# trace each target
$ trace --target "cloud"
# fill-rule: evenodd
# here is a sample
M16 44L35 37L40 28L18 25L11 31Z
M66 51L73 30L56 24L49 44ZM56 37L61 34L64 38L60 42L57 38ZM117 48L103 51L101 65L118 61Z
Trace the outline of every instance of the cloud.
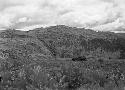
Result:
M62 0L24 0L26 1L20 0L0 0L0 28L10 28L23 29L25 30L30 28L31 29L37 27L54 25L61 24L72 26L81 27L91 28L97 30L110 31L114 30L114 31L118 28L122 28L123 30L125 23L125 8L124 3L125 5L125 0Z
M96 30L100 31L98 30L109 31L119 31L124 30L125 26L124 27L124 22L120 22L120 19L118 19L110 23L108 23L91 28ZM120 29L122 30L119 30Z

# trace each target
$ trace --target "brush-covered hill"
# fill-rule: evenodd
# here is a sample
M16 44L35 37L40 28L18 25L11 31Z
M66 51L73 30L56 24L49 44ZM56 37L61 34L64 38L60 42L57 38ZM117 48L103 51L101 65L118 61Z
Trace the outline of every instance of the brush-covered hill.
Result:
M39 41L46 42L46 45L50 47L49 50L54 53L57 57L64 58L70 58L77 57L81 55L83 55L92 56L92 52L93 53L98 52L101 54L102 53L105 58L125 58L124 56L125 48L125 39L122 34L117 34L110 32L98 32L88 29L80 28L70 27L62 25L57 25L59 26L53 26L45 28L46 29L40 28L30 31L28 31L28 35L30 36L31 35L38 39ZM106 54L107 52L107 56Z
M81 90L89 88L91 90L94 88L97 90L110 90L114 88L117 90L122 90L125 85L124 81L125 73L125 60L124 62L125 54L125 38L123 34L117 34L110 32L98 32L88 29L72 27L61 25L56 25L58 26L53 26L45 28L37 28L33 30L26 31L12 30L11 29L7 30L0 31L0 90Z

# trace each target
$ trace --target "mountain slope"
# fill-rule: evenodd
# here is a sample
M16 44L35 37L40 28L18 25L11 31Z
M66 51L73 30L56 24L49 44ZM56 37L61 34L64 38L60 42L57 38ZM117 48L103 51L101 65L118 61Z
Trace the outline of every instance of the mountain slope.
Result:
M40 27L38 30L36 29L32 31L29 31L28 33L30 36L30 33L35 32L34 34L35 38L36 38L41 41L41 40L43 41L44 40L53 50L51 48L51 51L56 53L56 51L58 55L57 56L62 58L67 57L73 58L71 57L77 57L77 55L80 55L85 52L89 53L91 51L95 51L99 48L107 52L113 53L114 52L119 52L123 54L124 54L125 50L124 51L125 45L124 47L125 41L124 43L125 39L121 34L117 34L110 32L96 32L92 30L81 28L70 27L62 25L57 25L59 26L54 26L48 27L43 30L43 27L40 31ZM118 57L123 58L124 55L123 55ZM63 53L65 54L67 55L63 55Z
M5 30L0 32L0 90L57 90L84 90L88 89L93 90L94 87L97 90L103 89L104 90L113 90L115 87L115 90L122 90L125 86L125 60L124 62L125 54L125 39L122 34L117 34L109 32L96 32L92 30L81 28L70 27L62 25L54 26L44 28L39 28L32 30L28 31L10 30Z

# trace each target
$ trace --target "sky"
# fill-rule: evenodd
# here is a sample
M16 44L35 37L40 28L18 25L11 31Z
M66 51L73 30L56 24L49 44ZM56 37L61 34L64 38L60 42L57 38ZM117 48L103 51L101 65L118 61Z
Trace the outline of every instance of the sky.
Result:
M34 29L34 28L50 26L57 25L64 25L76 27L90 28L91 29L103 31L124 31L125 29L125 0L0 0L0 29L6 29L11 28L25 30Z

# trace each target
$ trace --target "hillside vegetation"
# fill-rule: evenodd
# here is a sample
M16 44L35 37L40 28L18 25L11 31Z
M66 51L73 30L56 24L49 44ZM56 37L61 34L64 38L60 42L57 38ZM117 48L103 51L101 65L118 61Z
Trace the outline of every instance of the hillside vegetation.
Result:
M45 28L37 28L33 30L26 31L12 30L6 30L0 31L0 90L124 90L125 84L125 60L124 62L125 56L125 38L123 34L117 34L109 32L96 32L89 29L70 27L62 25L56 25L58 26L53 26Z

